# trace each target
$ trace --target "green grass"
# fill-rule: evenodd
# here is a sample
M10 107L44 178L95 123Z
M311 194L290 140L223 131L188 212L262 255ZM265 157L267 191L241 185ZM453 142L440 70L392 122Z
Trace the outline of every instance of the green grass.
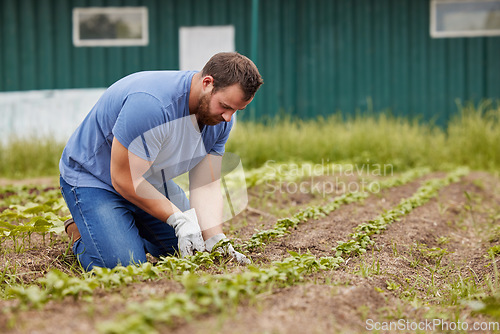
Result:
M406 118L399 118L382 114L365 115L345 118L339 113L326 118L305 121L286 119L275 119L266 125L253 123L238 124L227 145L226 150L239 154L246 168L260 166L268 160L285 161L291 160L298 161L302 160L320 163L324 161L363 164L392 164L395 171L421 166L429 166L435 169L461 165L466 165L474 169L496 170L500 169L500 105L485 102L478 106L468 105L461 107L459 114L449 122L447 129Z
M242 159L245 168L259 167L269 160L281 162L292 161L310 161L314 163L351 163L360 165L375 164L389 164L397 171L423 166L440 169L461 165L466 165L473 169L496 171L500 170L500 109L499 103L484 102L477 106L470 104L460 107L460 112L449 123L446 129L421 121L395 117L382 113L378 114L372 113L354 116L336 114L329 117L310 120L295 120L288 118L270 120L264 124L260 123L242 122L238 123L226 146L226 151L238 154ZM0 146L0 177L17 178L58 175L58 163L64 144L51 139L15 139Z
M448 127L447 150L446 149L447 156L457 164L466 164L473 168L492 170L500 170L500 105L497 103L496 107L488 103L484 103L477 108L470 104L462 108L460 115L453 119Z
M38 138L24 139L16 138L0 146L0 177L18 179L31 177L50 176L57 176L59 173L58 163L65 144L49 138Z

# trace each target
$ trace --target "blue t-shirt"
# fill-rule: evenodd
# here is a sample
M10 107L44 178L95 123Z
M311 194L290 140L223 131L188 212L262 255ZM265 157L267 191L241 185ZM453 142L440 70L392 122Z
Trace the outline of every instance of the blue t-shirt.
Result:
M200 133L194 115L189 114L189 96L192 78L196 71L147 71L132 74L118 81L107 89L83 121L70 138L64 150L59 164L61 175L66 182L72 186L101 188L116 192L112 186L110 172L111 147L114 136L125 147L134 154L154 163L144 177L159 189L164 182L190 170L208 153L222 155L232 126L232 122L223 122L213 126L204 126Z

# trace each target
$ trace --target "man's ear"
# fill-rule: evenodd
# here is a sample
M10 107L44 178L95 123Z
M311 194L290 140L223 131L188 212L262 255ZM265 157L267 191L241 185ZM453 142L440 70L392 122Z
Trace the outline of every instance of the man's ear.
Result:
M213 89L214 79L212 76L208 75L202 78L202 87L204 91L210 91Z

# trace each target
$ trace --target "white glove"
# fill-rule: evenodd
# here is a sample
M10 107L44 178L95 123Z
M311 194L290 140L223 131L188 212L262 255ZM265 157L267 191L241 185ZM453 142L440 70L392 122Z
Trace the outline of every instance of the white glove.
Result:
M217 251L221 252L223 255L227 255L235 258L238 263L244 265L250 264L251 262L246 256L236 251L230 243L226 245L218 248ZM205 241L206 248L208 252L212 252L213 248L218 242L222 240L227 241L229 240L222 232L212 237Z
M178 247L182 258L188 255L194 255L195 250L200 251L205 251L205 247L195 210L194 208L183 212L176 212L167 219L166 223L173 227L178 240Z

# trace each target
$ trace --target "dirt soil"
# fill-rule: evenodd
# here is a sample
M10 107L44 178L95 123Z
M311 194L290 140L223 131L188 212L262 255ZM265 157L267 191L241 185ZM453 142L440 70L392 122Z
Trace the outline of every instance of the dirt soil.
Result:
M494 269L487 255L488 249L500 242L493 237L494 229L500 225L500 179L484 172L472 172L459 182L443 188L439 195L388 227L386 231L373 237L375 243L365 255L349 257L339 270L321 272L307 276L303 282L297 285L274 289L221 314L201 315L190 321L179 320L174 326L157 328L162 333L369 333L368 323L404 320L417 322L429 319L443 319L447 321L466 318L468 322L493 320L471 312L470 308L459 303L455 305L446 302L453 298L450 287L457 283L459 278L472 280L478 286L484 285L494 277ZM129 303L144 301L152 297L182 291L182 285L171 280L164 279L131 284L111 291L97 290L90 301L68 299L50 302L40 310L21 310L0 313L0 333L97 333L97 323L114 319ZM317 256L331 256L336 242L347 240L354 227L373 218L394 207L403 199L411 196L426 179L444 177L445 173L433 173L406 185L385 190L369 197L364 202L344 205L326 217L302 223L288 235L271 242L263 248L247 252L255 264L264 265L288 256L287 251L310 252ZM266 195L263 189L250 189L250 208L235 218L231 227L226 226L227 234L239 241L246 241L256 230L271 228L282 212L294 212L311 204L325 203L334 197L299 193ZM20 282L32 283L35 278L43 276L48 269L56 268L71 273L76 262L67 251L67 238L59 237L43 247L40 239L34 239L32 248L21 254L6 253L0 259L0 270L16 264ZM5 309L16 305L16 300L0 300L0 308ZM412 330L380 330L379 333L418 333ZM441 257L435 255L437 250L443 252ZM492 329L477 333L494 333ZM435 332L444 332L438 328Z

